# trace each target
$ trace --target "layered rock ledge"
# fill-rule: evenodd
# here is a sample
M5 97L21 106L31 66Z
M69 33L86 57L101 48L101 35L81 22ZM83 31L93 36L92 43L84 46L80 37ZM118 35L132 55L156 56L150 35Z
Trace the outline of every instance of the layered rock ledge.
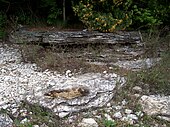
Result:
M110 44L124 44L128 43L135 44L140 44L141 42L141 36L140 32L134 31L121 31L113 33L101 33L97 32L79 31L60 31L62 32L54 31L34 31L24 30L20 30L10 34L9 39L11 42L18 43L32 43L30 42L37 43L47 44L46 43L57 45L79 44L93 44L97 43Z

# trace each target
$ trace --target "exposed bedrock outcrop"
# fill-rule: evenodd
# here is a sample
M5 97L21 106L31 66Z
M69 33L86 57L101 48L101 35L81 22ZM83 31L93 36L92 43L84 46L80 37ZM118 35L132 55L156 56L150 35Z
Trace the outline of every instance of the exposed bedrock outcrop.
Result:
M62 32L54 31L32 31L20 30L10 34L9 39L12 42L17 43L21 43L25 42L26 43L30 43L30 42L46 44L47 43L57 45L79 44L88 44L92 43L92 44L96 43L111 44L117 44L119 43L124 44L128 43L137 44L141 45L141 39L140 32L132 31L127 32L125 31L121 31L113 33L105 33L82 31L60 31Z

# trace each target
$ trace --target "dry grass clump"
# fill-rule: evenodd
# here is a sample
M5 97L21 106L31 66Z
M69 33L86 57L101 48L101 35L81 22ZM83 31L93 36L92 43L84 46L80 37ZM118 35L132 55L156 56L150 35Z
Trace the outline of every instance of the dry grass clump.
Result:
M160 34L157 30L156 32L148 34L148 36L145 36L145 46L146 52L145 57L161 57L162 59L157 65L149 69L142 70L138 72L129 73L128 76L128 83L127 87L129 87L129 89L133 88L133 86L137 86L135 85L142 87L146 94L159 94L170 95L170 82L169 78L170 70L170 34L164 37L160 37Z
M88 63L85 58L81 57L77 57L78 50L76 53L70 52L72 51L67 51L67 53L64 52L66 49L62 49L61 48L61 47L53 49L51 48L45 48L41 46L37 45L22 45L21 47L21 51L22 57L24 62L28 62L35 63L44 70L48 69L50 70L57 71L61 73L65 72L66 70L70 70L75 73L79 73L94 72L102 72L106 70L109 70L107 65L96 65ZM63 52L62 54L62 50L63 50ZM82 51L81 49L80 52ZM72 55L71 57L69 56ZM78 49L74 49L76 50Z

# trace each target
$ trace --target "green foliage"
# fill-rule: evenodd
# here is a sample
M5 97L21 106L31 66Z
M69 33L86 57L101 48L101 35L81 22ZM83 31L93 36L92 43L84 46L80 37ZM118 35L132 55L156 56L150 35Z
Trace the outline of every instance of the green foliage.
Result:
M25 12L22 10L17 12L16 13L14 18L15 22L16 22L20 24L24 24L29 25L34 24L36 22L36 18L29 12Z
M45 8L45 9L47 12L47 22L46 20L47 24L52 25L56 25L58 23L59 17L60 17L62 13L61 9L57 6L56 0L41 0L41 8Z
M56 7L58 6L53 6L50 10L49 14L47 18L47 23L51 25L53 25L57 23L58 18L62 13L60 9L58 8Z
M54 0L41 0L41 2L40 6L43 7L50 7L48 6L53 7L56 3L56 1Z
M5 32L5 28L7 19L6 15L2 12L0 12L0 39L4 37L6 33Z
M102 0L100 2L96 2L93 0L89 0L87 1L80 1L79 4L73 6L73 10L75 13L86 26L88 29L93 30L97 30L103 32L113 32L116 30L123 30L131 24L132 22L131 18L132 12L127 10L130 4L129 0L123 3L121 0L108 1ZM109 3L110 1L110 5ZM125 9L122 9L123 8Z
M134 13L135 15L133 21L140 23L141 23L140 26L141 27L152 27L153 26L162 24L161 20L153 16L152 11L147 9L142 8L138 8L135 4L134 6ZM144 25L141 25L142 24Z
M169 19L170 12L170 8L169 4L167 0L151 0L147 1L145 0L141 0L139 1L134 1L132 7L134 12L133 19L133 26L136 28L143 28L141 27L148 28L152 28L152 27L160 25L164 23L168 23Z
M110 120L104 120L104 126L107 127L116 127L116 123Z
M136 1L132 0L97 0L99 1L93 0L72 0L70 1L66 1L66 18L67 20L70 16L72 20L73 19L78 17L87 28L91 30L97 30L103 32L113 32L116 30L123 30L131 26L131 28L140 28L145 29L143 28L149 29L156 25L169 25L170 15L170 7L169 0L140 0ZM41 22L46 23L49 25L54 25L58 24L58 21L62 21L62 1L54 0L38 0L34 1L26 0L18 0L14 1L10 0L0 0L0 12L4 12L8 18L13 17L13 20L17 20L17 23L30 25ZM1 15L0 23L2 24L2 13ZM0 35L1 37L3 33L1 29ZM76 16L73 15L72 8ZM71 3L75 3L72 6Z
M15 125L18 127L33 127L33 124L29 123L31 122L19 123L19 121L15 121Z
M24 109L26 109L28 111L27 115L28 121L23 123L22 124L20 119L24 116L20 116L20 114L14 121L15 126L20 127L33 127L33 125L42 125L43 123L50 127L59 126L60 124L59 118L53 113L50 111L46 111L48 110L42 107L37 104L31 105L33 104L30 104L25 101L23 101L20 106L22 106L19 108Z

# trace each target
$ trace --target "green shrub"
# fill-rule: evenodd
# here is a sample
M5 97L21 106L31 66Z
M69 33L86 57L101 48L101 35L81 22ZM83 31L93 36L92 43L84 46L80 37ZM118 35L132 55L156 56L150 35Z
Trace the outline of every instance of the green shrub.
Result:
M145 28L149 29L153 27L154 26L158 26L164 23L164 25L168 25L170 12L170 8L169 4L167 0L150 0L148 1L144 0L140 0L138 1L134 1L132 5L132 10L134 11L133 20L133 27L136 28Z
M60 9L58 8L56 7L58 6L53 6L50 10L50 11L47 18L47 22L49 25L53 25L57 23L58 18L62 13Z
M13 21L14 19L14 23L15 21L18 25L19 22L19 24L23 24L30 25L35 23L36 21L35 15L34 17L30 12L24 12L23 10L19 10L21 11L16 12Z
M131 18L132 12L127 10L130 5L130 1L128 0L126 2L122 2L121 0L108 1L102 0L100 2L96 2L93 0L89 0L87 1L81 1L76 5L73 6L73 10L75 13L85 25L88 29L93 30L97 30L103 32L113 32L116 30L123 30L129 26L132 22ZM109 3L110 2L112 3Z
M153 15L151 10L142 8L138 8L135 4L134 9L134 15L135 15L133 19L134 22L137 22L141 25L138 27L142 28L140 27L146 27L150 28L154 26L156 26L162 24L161 20Z
M55 0L42 0L40 6L42 7L40 8L46 10L47 16L46 23L50 25L54 25L61 24L61 22L59 20L62 14L62 13L61 9L57 6L57 1Z

